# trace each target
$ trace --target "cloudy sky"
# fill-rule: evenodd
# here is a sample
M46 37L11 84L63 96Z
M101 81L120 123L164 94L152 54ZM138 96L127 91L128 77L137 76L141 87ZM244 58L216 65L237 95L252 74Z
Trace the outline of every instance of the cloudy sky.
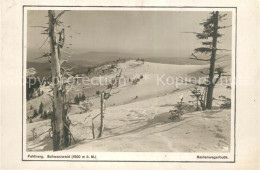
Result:
M202 26L198 24L203 21L209 16L209 12L189 11L107 11L68 11L61 17L61 21L66 25L70 25L72 29L66 28L66 35L72 35L72 38L67 38L66 43L72 44L70 50L83 52L96 51L122 52L139 53L153 54L165 56L181 57L190 55L193 49L200 46L200 41L196 39L195 34L187 34L182 32L198 32L202 30ZM48 19L47 15L47 11L38 11L34 10L27 13L27 47L31 49L37 49L41 46L47 35L40 35L41 28L30 27L33 26L47 26ZM221 31L225 36L220 41L219 47L229 49L231 49L231 28L229 28ZM229 12L226 20L219 25L231 25L231 13ZM48 43L40 50L49 48Z

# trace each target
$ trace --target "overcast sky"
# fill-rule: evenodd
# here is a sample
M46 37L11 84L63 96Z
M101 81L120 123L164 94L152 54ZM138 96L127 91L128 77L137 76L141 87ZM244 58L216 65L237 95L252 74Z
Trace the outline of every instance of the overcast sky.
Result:
M202 30L202 26L198 24L204 20L209 16L209 12L205 12L193 11L194 12L184 11L180 12L176 11L96 11L68 11L61 18L65 25L70 25L71 29L66 28L66 35L72 35L72 38L67 38L65 42L73 44L70 50L83 52L94 51L126 52L137 53L158 54L176 57L187 56L193 51L193 49L200 46L200 40L197 40L194 34L189 34L181 33L192 31L197 32ZM37 25L47 26L48 19L47 15L47 11L28 11L27 30L27 41L28 48L36 49L41 46L45 39L46 35L40 34L42 28L35 28L30 26L39 26ZM225 36L219 40L222 42L218 47L231 49L231 27L221 31ZM231 25L231 13L228 13L227 20L218 25ZM47 43L42 49L49 48Z

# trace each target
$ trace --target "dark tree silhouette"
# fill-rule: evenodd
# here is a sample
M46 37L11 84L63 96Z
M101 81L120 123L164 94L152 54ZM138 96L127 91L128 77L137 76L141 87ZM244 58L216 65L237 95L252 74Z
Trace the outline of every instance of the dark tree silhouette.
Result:
M36 110L34 110L33 118L37 117L38 115L38 111Z
M208 61L210 64L209 72L204 75L208 75L207 82L204 84L191 83L201 86L206 87L206 109L211 109L212 107L213 96L213 92L215 85L219 80L222 76L228 76L223 74L224 72L223 68L219 68L215 69L215 61L225 56L219 56L217 59L217 51L230 51L226 49L221 49L217 48L218 38L222 37L222 34L219 33L219 29L230 27L231 26L219 26L219 22L223 20L225 20L226 14L219 14L219 11L215 11L210 13L210 17L205 21L199 24L203 25L203 29L202 33L193 32L189 32L195 34L197 38L203 40L202 43L203 46L195 49L193 54L192 55L192 59L198 60L201 61ZM210 59L205 59L197 57L196 53L202 53L206 55L209 55ZM217 74L218 76L215 80L215 77L213 77Z
M39 106L39 113L41 116L42 118L43 116L43 103L41 102Z

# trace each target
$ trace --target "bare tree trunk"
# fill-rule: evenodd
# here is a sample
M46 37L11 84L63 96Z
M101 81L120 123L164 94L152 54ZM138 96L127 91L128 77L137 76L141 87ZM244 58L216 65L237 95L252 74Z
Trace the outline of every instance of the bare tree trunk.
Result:
M92 131L93 139L95 139L95 128L94 123L92 118Z
M100 122L101 120L100 125L100 132L98 137L100 137L98 138L102 137L103 132L104 128L104 111L105 103L104 96L104 92L102 92L101 95L101 117L100 115L101 119Z
M66 147L68 146L69 142L68 143L69 138L68 131L65 126L65 121L66 117L64 107L65 94L62 90L63 88L61 80L60 65L60 57L59 48L60 48L56 41L55 31L55 12L51 10L48 11L49 19L49 34L50 42L51 64L51 68L53 83L53 112L52 119L53 141L53 151L61 150Z
M217 36L218 30L218 18L219 12L217 11L215 12L214 13L214 25L212 45L212 53L210 61L210 65L209 80L209 84L207 88L207 96L206 109L211 109L212 107L213 94L214 86L214 78L215 66L216 50L217 46L217 42L218 34Z
M204 108L204 110L206 105L207 91L208 89L209 88L205 87L205 91L203 99Z
M199 98L197 96L196 103L196 110L199 111L200 110L199 105Z

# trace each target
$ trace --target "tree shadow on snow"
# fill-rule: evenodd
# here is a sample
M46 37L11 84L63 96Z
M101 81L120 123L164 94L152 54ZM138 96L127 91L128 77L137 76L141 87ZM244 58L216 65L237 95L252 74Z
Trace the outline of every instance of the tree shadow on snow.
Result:
M196 112L184 114L181 118L180 121L176 120L170 120L169 117L170 116L168 112L165 112L155 116L154 117L153 119L148 119L147 123L131 130L121 133L115 133L108 136L100 137L102 138L91 139L87 139L77 140L76 144L75 145L73 141L72 145L63 150L67 150L75 147L82 144L85 144L100 140L107 139L120 136L122 135L131 134L146 130L146 129L151 128L158 126L172 125L170 128L159 131L158 130L154 131L151 133L147 133L146 135L159 133L171 130L172 129L194 120L201 118L208 118L221 111L220 109L217 110L213 110L201 112L200 113ZM43 151L52 150L52 140L43 140L45 139L41 140L42 144L35 147L36 148L37 148L44 145L44 149L34 150L35 151ZM33 151L34 148L29 149Z
M47 137L45 137L35 144L35 146L31 148L27 148L27 151L30 152L45 151L51 151L53 148L52 139L50 139L50 138L46 136Z

